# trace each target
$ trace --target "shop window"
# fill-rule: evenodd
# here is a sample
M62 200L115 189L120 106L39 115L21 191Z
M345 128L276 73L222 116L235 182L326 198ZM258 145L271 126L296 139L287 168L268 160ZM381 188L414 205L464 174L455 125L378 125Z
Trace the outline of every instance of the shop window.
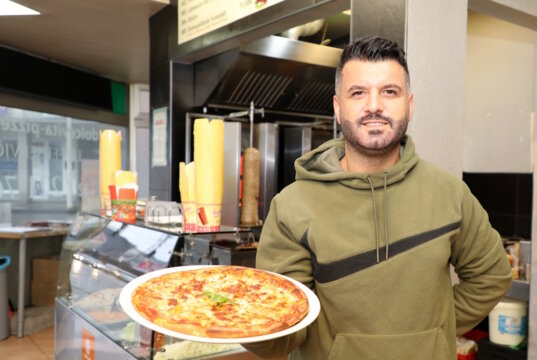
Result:
M18 150L17 141L9 140L2 141L0 138L0 199L14 199L18 194L18 183L17 179L18 169Z
M57 193L61 194L65 189L64 184L65 179L63 174L64 170L63 163L64 160L63 147L61 144L51 144L50 147L49 179L50 189L50 193Z
M122 144L122 168L126 169L128 159L127 128L105 124L87 120L0 106L0 203L7 202L11 203L13 211L13 224L23 223L29 220L56 219L62 220L71 217L79 210L90 211L99 203L99 130L111 129L124 133Z

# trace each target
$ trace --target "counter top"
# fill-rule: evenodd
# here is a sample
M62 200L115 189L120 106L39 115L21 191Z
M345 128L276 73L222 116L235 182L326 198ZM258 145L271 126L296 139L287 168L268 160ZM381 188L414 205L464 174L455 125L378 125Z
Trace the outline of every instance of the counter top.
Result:
M31 238L49 237L58 236L65 236L68 232L68 228L61 228L39 227L5 227L0 229L0 238L14 239Z

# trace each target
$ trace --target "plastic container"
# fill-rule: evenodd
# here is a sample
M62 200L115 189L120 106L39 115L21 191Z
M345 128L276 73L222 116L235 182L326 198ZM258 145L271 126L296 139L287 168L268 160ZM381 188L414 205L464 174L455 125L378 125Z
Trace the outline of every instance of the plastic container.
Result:
M10 331L9 306L8 302L7 275L7 268L10 263L10 256L0 256L0 340L3 340L9 337Z
M527 302L520 301L509 299L504 299L497 304L489 314L489 325L490 341L496 344L502 345L515 346L520 344L526 338L527 322L527 313L528 307Z
M464 355L460 354L457 354L457 360L476 360L477 358L477 354L476 352L472 352L472 353Z

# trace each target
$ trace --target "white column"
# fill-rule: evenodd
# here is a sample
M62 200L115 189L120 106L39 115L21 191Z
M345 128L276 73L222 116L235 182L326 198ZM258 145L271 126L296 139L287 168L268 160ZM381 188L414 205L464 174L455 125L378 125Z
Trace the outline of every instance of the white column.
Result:
M462 179L463 151L464 97L465 82L467 0L407 0L407 18L406 51L411 80L411 85L415 98L414 117L408 129L415 142L417 151L420 157L438 165L458 177Z
M64 184L67 184L67 188L65 189L66 197L66 208L70 210L73 206L73 186L77 186L73 184L73 156L72 152L73 146L72 147L73 139L72 118L67 116L66 121L66 143L65 147L64 160L66 167L65 176L67 177L67 181L64 181Z
M129 170L138 172L139 198L147 198L149 194L149 145L149 85L145 84L131 84L129 92L130 101L129 102Z
M537 159L537 148L536 144L537 140L535 132L535 123L532 127L533 131L531 140L532 144L531 162L532 166L533 180L532 219L531 248L531 265L530 288L528 309L529 313L528 320L528 359L533 359L537 358L537 316L535 315L537 312L537 175L535 172L535 159ZM534 110L532 116L532 120L537 115L537 101L533 104ZM534 79L536 92L537 92L537 72L536 70ZM537 69L537 52L536 55L536 60L535 69Z

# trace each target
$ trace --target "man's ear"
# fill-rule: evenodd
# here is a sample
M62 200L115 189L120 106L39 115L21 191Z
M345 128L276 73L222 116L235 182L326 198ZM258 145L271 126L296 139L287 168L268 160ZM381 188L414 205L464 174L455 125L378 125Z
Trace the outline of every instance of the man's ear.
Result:
M413 116L414 100L414 96L412 92L410 92L408 101L409 105L409 122L411 121Z
M336 118L338 124L341 125L339 115L340 111L339 106L339 100L336 94L335 96L334 94L333 99L333 105L334 111Z

